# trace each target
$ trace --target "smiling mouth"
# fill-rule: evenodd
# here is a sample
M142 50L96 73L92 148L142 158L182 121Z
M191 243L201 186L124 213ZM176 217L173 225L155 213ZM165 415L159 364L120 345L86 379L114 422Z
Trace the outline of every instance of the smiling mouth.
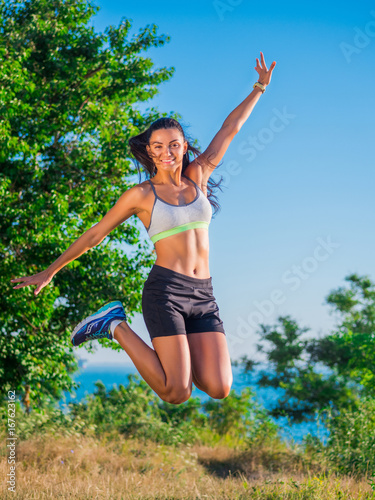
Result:
M175 160L160 160L164 163L170 163L174 161Z

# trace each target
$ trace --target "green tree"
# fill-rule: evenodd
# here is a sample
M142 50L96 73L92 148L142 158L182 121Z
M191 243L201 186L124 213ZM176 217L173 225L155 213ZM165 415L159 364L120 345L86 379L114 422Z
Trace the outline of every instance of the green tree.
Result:
M349 284L349 288L340 287L329 294L326 299L327 303L333 307L341 318L337 330L322 339L312 340L307 349L312 362L321 362L338 374L352 383L361 387L361 395L375 397L375 285L368 276L359 276L355 274L350 274L345 279Z
M174 68L155 69L151 60L140 54L147 49L164 45L170 37L157 35L157 26L149 25L130 36L131 20L123 19L118 27L110 26L102 33L96 33L89 23L98 8L84 0L0 0L0 158L1 232L0 255L1 292L0 381L1 391L14 390L22 397L29 388L31 400L39 404L61 398L62 391L77 388L70 376L78 367L70 340L71 329L84 317L108 300L121 299L129 316L141 311L141 290L146 274L155 259L149 243L142 240L137 220L128 221L115 229L101 244L65 267L39 295L35 296L31 287L13 290L12 278L33 275L49 266L78 237L102 218L126 189L134 185L130 180L137 170L129 159L127 140L162 115L153 107L142 114L136 105L152 98L158 91L158 85L172 77ZM102 338L101 343L116 350L122 350L118 344ZM84 343L84 348L92 353L93 346Z
M284 392L274 408L270 410L271 415L277 417L285 415L297 422L313 418L317 410L329 409L335 412L352 406L356 406L361 396L375 397L375 286L367 276L360 277L354 273L345 278L350 288L341 287L326 296L326 302L333 307L339 318L339 323L333 332L320 338L301 338L310 328L300 328L290 316L278 317L279 325L272 326L260 325L261 342L257 347L258 351L265 353L270 367L260 372L259 385L265 387L283 388ZM252 370L256 363L244 356L240 363L246 372Z

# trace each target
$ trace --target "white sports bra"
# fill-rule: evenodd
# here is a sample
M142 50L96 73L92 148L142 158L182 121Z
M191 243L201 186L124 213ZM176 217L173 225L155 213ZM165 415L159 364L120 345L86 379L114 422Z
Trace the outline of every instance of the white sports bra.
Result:
M151 240L154 244L159 240L180 232L195 228L208 228L212 217L212 208L210 203L202 191L193 180L182 174L182 176L192 182L196 188L196 197L192 202L181 205L173 205L161 199L156 193L154 185L149 178L155 197L155 199L151 215L150 226L146 229Z

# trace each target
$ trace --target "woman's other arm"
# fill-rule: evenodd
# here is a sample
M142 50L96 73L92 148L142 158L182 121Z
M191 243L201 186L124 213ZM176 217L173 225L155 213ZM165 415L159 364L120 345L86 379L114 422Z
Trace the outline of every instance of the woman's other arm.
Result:
M45 270L33 276L12 279L11 282L23 282L12 288L20 288L25 286L36 285L35 295L52 280L53 276L60 270L69 263L73 261L86 252L97 245L114 229L130 217L138 212L144 190L137 185L129 189L120 197L116 203L98 223L94 225L69 246L67 250L62 254Z

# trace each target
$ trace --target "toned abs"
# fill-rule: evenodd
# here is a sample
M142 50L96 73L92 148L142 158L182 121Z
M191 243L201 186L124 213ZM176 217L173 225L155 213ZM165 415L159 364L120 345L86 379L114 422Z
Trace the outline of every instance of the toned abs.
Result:
M155 264L168 268L185 275L203 279L210 277L209 264L209 241L208 230L201 228L197 228L181 232L160 240L155 243L155 250L157 257ZM147 181L140 184L144 193L140 209L136 215L142 222L147 229L150 224L151 214L155 199L152 189ZM166 199L164 193L162 197L171 203L177 204L175 201ZM190 197L186 202L187 203L194 199L192 193ZM194 190L186 191L186 197Z

